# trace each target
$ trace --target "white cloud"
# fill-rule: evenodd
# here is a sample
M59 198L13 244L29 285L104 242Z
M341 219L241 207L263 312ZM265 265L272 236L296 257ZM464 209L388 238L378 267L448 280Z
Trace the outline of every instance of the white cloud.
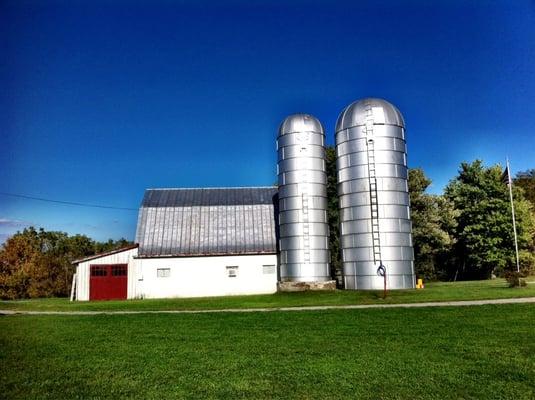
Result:
M19 220L6 218L0 218L0 228L5 227L15 228L24 227L31 225L31 223L26 221Z

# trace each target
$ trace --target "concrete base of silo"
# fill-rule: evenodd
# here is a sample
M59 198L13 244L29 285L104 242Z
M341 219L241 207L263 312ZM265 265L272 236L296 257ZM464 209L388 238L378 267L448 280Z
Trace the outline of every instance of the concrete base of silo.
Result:
M278 292L289 292L312 291L331 291L336 290L336 280L329 280L331 281L311 282L295 282L290 281L286 282L278 282Z

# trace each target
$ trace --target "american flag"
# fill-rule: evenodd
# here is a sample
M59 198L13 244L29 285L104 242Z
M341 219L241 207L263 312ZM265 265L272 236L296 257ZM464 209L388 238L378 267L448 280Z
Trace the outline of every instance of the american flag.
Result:
M503 173L502 172L501 180L504 184L508 185L511 184L511 180L509 168L508 162L506 166L506 167Z

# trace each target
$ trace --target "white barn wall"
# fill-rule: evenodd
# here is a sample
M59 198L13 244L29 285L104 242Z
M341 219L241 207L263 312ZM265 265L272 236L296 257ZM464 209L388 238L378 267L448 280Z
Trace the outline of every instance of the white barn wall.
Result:
M117 264L128 264L128 275L127 298L134 298L137 296L136 289L137 276L139 275L136 269L134 258L138 253L138 248L133 248L109 255L96 258L79 263L76 270L76 300L85 301L89 301L90 265Z
M260 255L245 255L193 257L151 258L138 258L134 260L141 275L138 276L136 297L153 298L222 296L230 295L269 294L277 292L277 256L273 254L262 254ZM170 268L170 277L157 277L157 268ZM228 276L227 266L238 266L237 276L232 278ZM274 265L274 272L269 274L264 273L263 265Z

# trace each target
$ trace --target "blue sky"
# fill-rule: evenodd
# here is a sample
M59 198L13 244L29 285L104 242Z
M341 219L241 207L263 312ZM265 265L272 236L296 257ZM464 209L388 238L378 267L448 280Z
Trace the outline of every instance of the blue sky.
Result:
M531 1L384 1L318 2L188 1L16 1L0 2L0 191L60 200L137 208L146 187L258 186L274 184L276 169L275 138L279 122L289 113L306 112L317 116L326 127L328 143L334 143L334 124L340 111L350 102L368 96L385 98L395 104L406 117L410 167L422 167L433 181L431 192L440 193L462 162L482 158L487 164L502 163L508 153L514 172L535 167L535 3ZM96 239L134 237L137 212L76 207L0 196L0 240L29 224L55 230L86 234Z

